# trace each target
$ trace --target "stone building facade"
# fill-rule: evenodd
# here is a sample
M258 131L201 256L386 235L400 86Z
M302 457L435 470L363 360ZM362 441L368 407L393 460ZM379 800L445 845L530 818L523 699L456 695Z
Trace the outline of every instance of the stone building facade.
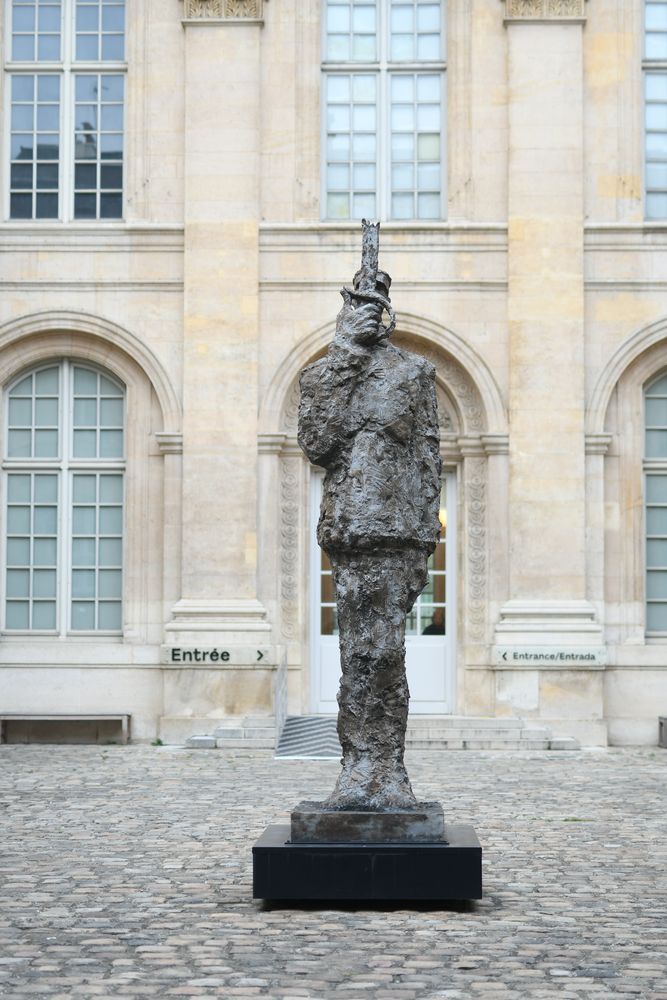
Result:
M319 484L296 445L298 374L332 339L340 287L358 267L361 213L382 218L381 265L392 274L398 342L429 357L436 366L441 410L446 542L408 637L415 709L428 714L521 717L592 744L655 743L658 715L667 713L667 544L667 236L667 6L656 0L404 0L8 0L3 17L4 103L0 371L3 388L3 606L0 645L0 713L131 712L135 738L177 740L228 718L333 710L337 643L326 570L312 542ZM424 633L439 606L447 624Z

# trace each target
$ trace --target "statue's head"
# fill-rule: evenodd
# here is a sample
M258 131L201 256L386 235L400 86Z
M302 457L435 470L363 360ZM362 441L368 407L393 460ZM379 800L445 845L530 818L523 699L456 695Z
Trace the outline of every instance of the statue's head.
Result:
M388 273L378 269L376 279L376 291L381 295L389 302L389 292L392 280ZM355 291L359 289L359 284L363 274L363 270L359 269L354 276L353 285Z

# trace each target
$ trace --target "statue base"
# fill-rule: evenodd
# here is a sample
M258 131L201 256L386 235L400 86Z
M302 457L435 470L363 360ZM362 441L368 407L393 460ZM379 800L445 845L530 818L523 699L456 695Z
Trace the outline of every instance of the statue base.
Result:
M473 900L482 898L482 850L472 825L445 825L445 839L434 843L293 843L290 839L290 826L286 825L269 825L253 848L253 897L257 899L295 901L319 900L392 901L420 901Z
M306 801L299 803L291 815L291 843L393 843L432 843L444 840L445 823L442 806L437 802L420 802L411 810L368 811L327 808L324 803Z

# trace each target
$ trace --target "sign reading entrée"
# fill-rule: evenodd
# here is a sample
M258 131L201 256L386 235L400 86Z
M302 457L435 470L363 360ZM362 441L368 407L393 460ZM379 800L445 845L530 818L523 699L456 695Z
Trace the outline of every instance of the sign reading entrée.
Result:
M590 668L603 667L607 661L607 652L606 647L561 647L495 646L493 652L493 661L495 666L508 669L525 668L549 668L558 669L570 667L586 667Z
M269 666L275 664L275 658L272 647L259 647L231 646L226 648L218 647L163 647L163 661L169 665L178 666L203 665L210 666L231 665L247 666L254 665Z

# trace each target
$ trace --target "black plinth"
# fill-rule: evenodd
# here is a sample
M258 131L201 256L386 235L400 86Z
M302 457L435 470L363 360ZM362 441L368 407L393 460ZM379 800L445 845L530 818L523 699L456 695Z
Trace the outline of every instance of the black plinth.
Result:
M397 844L289 843L290 825L270 825L253 847L253 898L271 900L470 900L482 898L482 849L472 826L445 824L445 842Z

